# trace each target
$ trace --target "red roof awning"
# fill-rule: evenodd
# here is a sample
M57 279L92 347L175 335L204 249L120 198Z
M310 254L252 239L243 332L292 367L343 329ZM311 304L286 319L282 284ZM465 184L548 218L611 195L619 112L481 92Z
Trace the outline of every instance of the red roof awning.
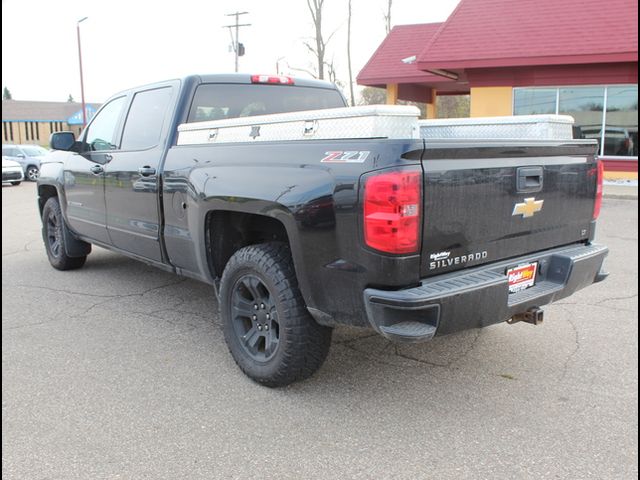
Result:
M358 75L357 80L358 84L367 86L382 87L388 84L409 84L428 88L445 89L468 93L468 86L457 84L453 81L444 77L419 70L416 63L418 55L427 43L443 24L439 23L428 24L406 25L394 27Z
M459 71L465 69L545 65L632 62L638 62L638 4L636 0L516 0L462 0L446 22L430 39L418 55L417 65L421 70L436 69Z

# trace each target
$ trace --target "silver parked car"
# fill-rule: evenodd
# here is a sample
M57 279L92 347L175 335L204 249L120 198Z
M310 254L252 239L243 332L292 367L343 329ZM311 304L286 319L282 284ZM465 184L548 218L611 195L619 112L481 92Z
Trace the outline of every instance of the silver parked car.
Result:
M2 159L2 183L9 182L13 185L19 185L23 179L23 173L22 166L18 163L14 161L8 159L3 156Z
M32 181L36 181L39 175L40 165L42 158L50 151L38 145L12 145L6 144L2 146L2 156L19 163L22 167L25 179Z

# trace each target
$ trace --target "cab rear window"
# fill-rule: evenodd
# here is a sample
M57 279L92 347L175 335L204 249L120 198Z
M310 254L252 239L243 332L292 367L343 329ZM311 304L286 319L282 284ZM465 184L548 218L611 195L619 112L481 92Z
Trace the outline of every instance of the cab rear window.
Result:
M337 90L321 88L276 85L236 84L203 84L198 87L194 96L187 121L188 123L214 120L299 111L346 107L343 98Z

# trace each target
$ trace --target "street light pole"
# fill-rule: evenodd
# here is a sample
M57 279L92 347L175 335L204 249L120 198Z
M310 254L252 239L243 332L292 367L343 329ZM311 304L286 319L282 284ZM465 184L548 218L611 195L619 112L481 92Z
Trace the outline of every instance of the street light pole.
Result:
M79 58L80 78L81 94L82 110L82 114L83 122L82 124L83 130L86 126L87 121L86 116L86 111L84 91L83 76L82 59L81 50L80 27L80 23L87 19L89 17L85 17L77 21L77 30L78 52Z

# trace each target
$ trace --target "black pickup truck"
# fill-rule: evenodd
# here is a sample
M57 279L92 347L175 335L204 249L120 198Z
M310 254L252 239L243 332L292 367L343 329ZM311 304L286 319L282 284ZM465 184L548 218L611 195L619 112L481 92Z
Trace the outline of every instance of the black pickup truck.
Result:
M237 364L251 378L267 386L280 386L308 377L320 367L328 354L334 325L368 326L393 341L409 342L506 321L541 322L541 307L607 277L601 268L608 249L592 243L602 195L602 167L595 157L596 141L521 134L519 117L508 118L481 135L456 135L479 123L473 119L449 126L420 120L415 107L377 106L347 108L342 94L330 83L292 78L236 74L187 77L124 91L106 102L77 140L70 131L52 134L52 152L42 164L37 193L49 263L60 271L82 267L93 244L213 286L219 302L226 341ZM498 131L514 127L514 135Z

